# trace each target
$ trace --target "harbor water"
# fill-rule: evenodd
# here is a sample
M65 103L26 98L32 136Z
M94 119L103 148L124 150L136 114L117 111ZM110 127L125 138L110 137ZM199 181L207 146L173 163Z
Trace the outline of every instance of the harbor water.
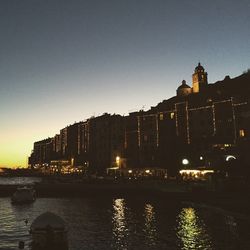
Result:
M130 249L191 249L249 249L250 242L249 225L249 220L235 217L221 211L207 207L198 207L194 204L184 203L164 199L160 199L141 197L119 197L103 196L105 197L65 198L38 198L33 204L19 205L12 205L8 197L0 198L0 249L18 249L18 241L25 241L25 249L29 249L31 238L29 231L30 225L35 218L46 211L52 212L62 217L66 222L68 229L68 233L69 249L73 250L108 249L115 249L119 250ZM27 218L28 224L24 223Z
M38 198L33 204L15 205L11 203L10 197L4 197L0 198L0 250L17 249L19 241L25 241L25 250L30 249L31 241L31 236L29 232L30 226L33 220L41 214L48 211L56 214L63 218L66 223L68 231L69 250L112 249L116 250L153 249L169 249L194 250L199 249L204 250L219 249L249 249L250 241L250 235L249 231L250 221L249 217L236 215L215 207L186 202L182 202L162 197L155 198L138 195L130 196L112 196L106 194L102 196L74 198ZM41 181L41 178L19 177L0 177L0 185L26 185Z
M0 185L28 185L33 184L37 182L41 182L42 178L38 177L8 177L10 176L6 177L0 176Z

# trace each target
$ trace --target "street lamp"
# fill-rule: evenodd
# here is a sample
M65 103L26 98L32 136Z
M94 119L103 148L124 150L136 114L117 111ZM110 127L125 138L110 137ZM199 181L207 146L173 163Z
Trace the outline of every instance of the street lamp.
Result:
M228 155L227 157L226 155L226 160L227 162L232 160L236 160L236 157L232 155Z
M182 161L183 166L184 165L188 165L189 163L188 159L184 158Z
M118 156L116 156L116 162L118 169L120 166L120 157Z

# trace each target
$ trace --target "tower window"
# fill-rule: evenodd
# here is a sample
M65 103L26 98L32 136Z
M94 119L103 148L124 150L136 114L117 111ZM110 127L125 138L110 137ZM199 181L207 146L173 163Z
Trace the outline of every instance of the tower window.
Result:
M244 129L240 129L239 132L239 136L241 137L245 137L245 133Z

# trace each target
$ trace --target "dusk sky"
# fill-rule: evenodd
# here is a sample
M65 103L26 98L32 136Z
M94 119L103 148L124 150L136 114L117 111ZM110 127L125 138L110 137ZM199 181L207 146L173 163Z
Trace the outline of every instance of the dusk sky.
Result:
M212 1L194 0L52 0L0 0L0 6L0 136L0 166L26 166L34 142L55 135L62 128L77 121L81 121L93 116L98 116L105 112L124 115L143 108L146 110L163 100L175 95L176 89L184 78L191 86L191 76L196 65L200 62L208 73L208 79L210 83L223 79L227 74L234 78L250 67L250 0L217 0Z

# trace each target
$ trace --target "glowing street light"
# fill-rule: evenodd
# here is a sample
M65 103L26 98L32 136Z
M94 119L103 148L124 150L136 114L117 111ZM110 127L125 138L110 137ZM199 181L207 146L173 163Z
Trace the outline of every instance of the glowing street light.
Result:
M189 163L188 158L187 160L186 158L182 160L182 164L184 165L188 165Z
M226 160L227 162L231 160L236 160L236 157L232 155L228 155L227 157L226 155Z
M118 156L116 156L116 162L118 169L120 166L120 157Z

